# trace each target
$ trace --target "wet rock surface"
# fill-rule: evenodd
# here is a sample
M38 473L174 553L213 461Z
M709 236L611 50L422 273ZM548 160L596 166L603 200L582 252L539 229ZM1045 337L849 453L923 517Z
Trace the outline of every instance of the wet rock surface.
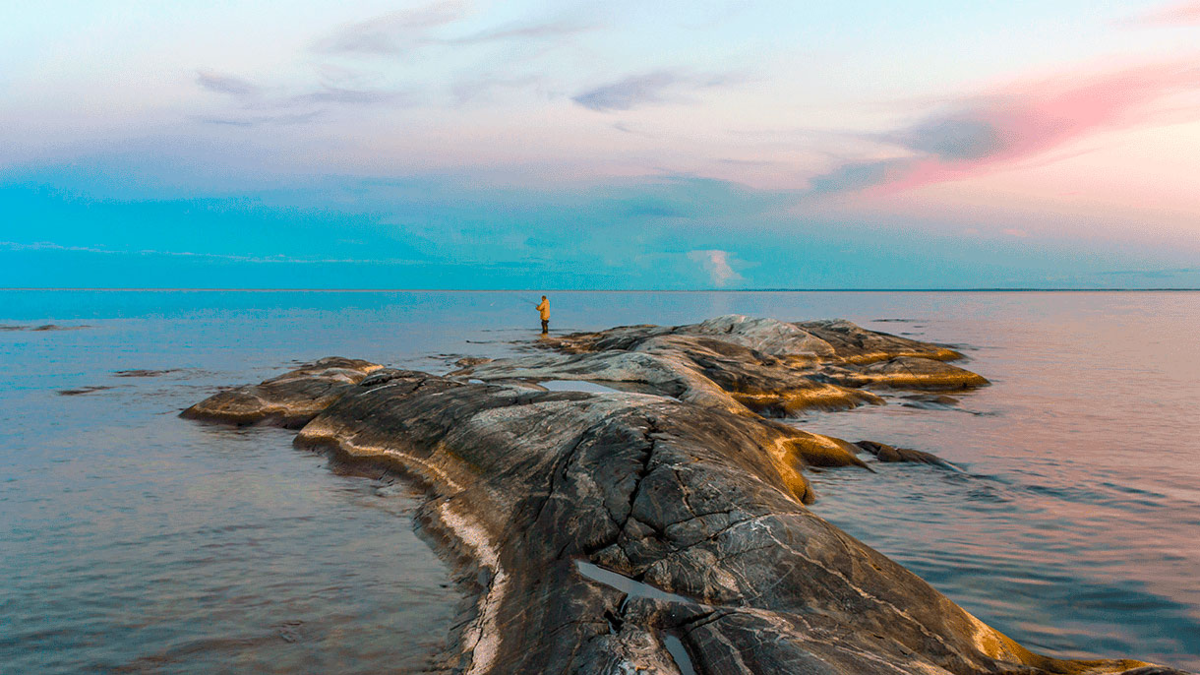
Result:
M551 353L475 365L469 374L441 376L337 358L326 359L261 384L223 392L184 411L187 416L237 423L302 424L295 443L330 453L340 463L390 469L413 478L427 496L417 518L432 544L456 563L468 598L449 644L429 670L450 673L1115 673L1176 673L1134 661L1062 661L1036 655L984 624L902 567L813 514L804 504L815 499L803 471L812 466L865 470L854 445L761 417L734 398L744 380L781 369L803 376L831 364L849 371L894 359L885 349L925 350L921 359L949 355L902 339L864 337L837 322L820 322L825 336L855 335L844 344L791 324L760 322L740 331L742 320L724 318L699 329L625 328L563 339ZM657 379L606 379L655 393L548 391L524 381L587 379L603 367L611 374L635 367ZM707 332L731 327L736 339L718 340Z

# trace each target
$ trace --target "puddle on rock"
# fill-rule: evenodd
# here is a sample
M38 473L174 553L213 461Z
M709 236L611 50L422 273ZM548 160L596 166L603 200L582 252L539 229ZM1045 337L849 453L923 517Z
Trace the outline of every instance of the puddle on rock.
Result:
M684 596L664 591L648 584L602 568L585 560L576 560L576 566L579 573L587 579L601 583L623 592L628 596L670 602L694 603L696 602Z
M619 393L620 390L593 382L578 380L551 380L537 383L541 386L550 391L571 391L593 393Z

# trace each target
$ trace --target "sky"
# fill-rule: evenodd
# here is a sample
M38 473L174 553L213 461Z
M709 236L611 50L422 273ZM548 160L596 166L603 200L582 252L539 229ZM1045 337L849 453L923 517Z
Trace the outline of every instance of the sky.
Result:
M0 3L0 287L544 289L1025 288L1200 287L1200 2L1075 0L990 2L847 0L840 2L487 0L233 1L62 0Z

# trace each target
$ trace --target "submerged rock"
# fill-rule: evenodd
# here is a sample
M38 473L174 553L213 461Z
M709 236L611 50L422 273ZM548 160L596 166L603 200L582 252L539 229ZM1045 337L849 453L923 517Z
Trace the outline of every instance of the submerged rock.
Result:
M133 369L129 370L121 370L113 373L113 377L132 378L143 378L158 377L164 375L180 372L181 369Z
M37 332L66 331L84 329L89 327L86 325L71 325L67 326L54 324L45 324L28 329Z
M927 393L929 394L911 394L901 397L905 400L900 404L907 407L936 410L941 410L953 408L959 404L959 399L945 394Z
M47 332L80 330L90 327L84 324L74 325L70 325L46 324L35 326L12 324L0 325L0 331L20 331Z
M853 443L857 447L874 455L880 462L891 463L897 463L902 462L949 466L947 462L931 453L905 448L899 448L887 444L866 440Z
M1173 672L1126 660L1062 661L1034 654L974 617L899 565L818 517L804 505L814 498L803 472L807 466L861 466L854 445L809 433L729 405L735 375L762 376L783 357L821 361L832 353L785 329L757 323L752 331L774 345L806 345L807 352L770 354L731 340L713 346L711 335L635 326L573 339L575 354L545 354L505 366L507 377L564 380L638 371L647 390L670 390L667 395L540 390L525 384L488 383L334 359L322 361L258 385L221 393L189 409L190 416L244 423L309 419L295 443L329 452L341 461L393 469L416 479L427 496L418 516L438 548L461 564L462 583L472 597L437 668L454 673L743 673L920 674ZM850 356L876 355L882 349L865 340ZM623 345L606 350L594 346L606 340Z
M113 389L111 386L99 385L90 385L72 389L57 390L59 395L68 396L76 396L89 394L91 393Z

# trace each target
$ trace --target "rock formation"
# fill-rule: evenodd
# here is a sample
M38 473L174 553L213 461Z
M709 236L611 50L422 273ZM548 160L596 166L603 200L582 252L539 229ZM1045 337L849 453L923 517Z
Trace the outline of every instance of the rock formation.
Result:
M786 324L733 317L680 328L632 327L562 339L552 353L477 364L461 376L439 376L343 359L326 359L256 386L222 392L184 412L204 419L302 425L296 444L327 451L339 461L392 469L416 479L428 495L418 517L435 546L458 563L470 601L434 670L458 673L1030 673L1170 673L1135 661L1062 661L1036 655L979 621L908 571L816 516L803 505L814 497L802 471L809 466L845 466L864 471L852 445L754 415L740 397L750 391L785 398L807 391L805 381L855 395L865 393L821 379L830 372L854 373L898 358L937 361L955 357L949 350L864 331L845 323ZM654 393L545 391L529 382L541 379L596 379ZM771 374L783 375L783 386L771 385Z
M288 428L298 428L334 402L369 374L383 366L364 361L337 357L327 357L256 385L223 391L183 411L182 416L189 419L212 420L238 424L275 423Z
M679 327L628 326L595 333L581 333L543 342L550 352L470 365L452 374L485 380L516 380L581 379L632 390L669 396L704 406L740 413L785 417L809 408L840 409L883 402L882 398L862 387L934 390L964 390L988 384L983 377L945 362L963 357L958 352L932 344L865 330L846 321L821 321L793 323L733 315Z

